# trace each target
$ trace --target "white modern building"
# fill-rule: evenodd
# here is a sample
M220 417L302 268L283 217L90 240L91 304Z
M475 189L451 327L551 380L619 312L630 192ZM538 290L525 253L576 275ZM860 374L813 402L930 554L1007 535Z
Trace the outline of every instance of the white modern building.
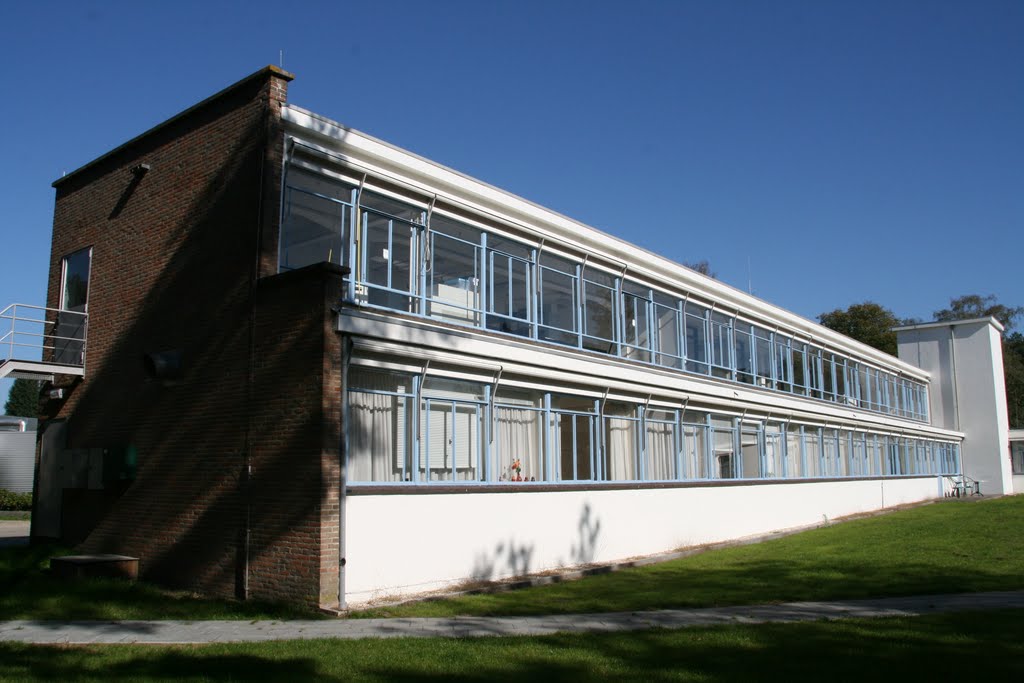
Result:
M902 361L586 225L290 104L281 111L287 133L280 263L282 272L327 259L348 268L347 295L337 314L337 330L350 342L343 421L348 426L344 537L346 597L351 603L584 563L602 562L818 523L830 518L943 496L959 473L963 432L931 393L932 367Z
M988 321L901 330L898 359L608 234L287 102L290 74L268 66L57 181L44 369L49 374L40 440L34 536L81 539L80 550L139 556L139 576L212 594L285 599L333 608L572 566L601 563L819 524L834 518L966 492L975 480L985 494L1009 491L1005 398L1000 402L998 329Z

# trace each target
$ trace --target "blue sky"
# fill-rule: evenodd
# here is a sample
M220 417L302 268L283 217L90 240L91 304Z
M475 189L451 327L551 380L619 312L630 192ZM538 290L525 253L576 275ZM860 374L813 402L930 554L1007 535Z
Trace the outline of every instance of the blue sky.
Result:
M962 293L994 294L1006 304L1024 305L1021 262L1024 224L1024 2L901 0L738 2L461 1L379 2L11 2L0 4L0 37L9 57L4 76L5 163L1 164L0 301L44 302L54 195L51 181L270 62L295 73L289 100L679 261L709 260L721 280L807 317L864 300L878 301L902 317L926 318Z

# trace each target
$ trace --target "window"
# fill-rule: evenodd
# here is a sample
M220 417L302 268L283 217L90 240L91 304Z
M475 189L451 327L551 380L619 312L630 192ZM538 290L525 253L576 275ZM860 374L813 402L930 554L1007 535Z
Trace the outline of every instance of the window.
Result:
M786 448L785 471L786 477L791 478L805 477L803 464L804 458L803 448L802 429L801 425L789 424L786 430Z
M730 479L738 476L735 458L735 437L736 431L732 418L717 416L712 416L711 423L713 438L713 466L712 477L719 479Z
M711 356L712 372L716 377L731 378L733 365L731 357L732 349L732 319L720 313L712 313L710 322L711 326Z
M558 453L554 459L557 468L556 479L570 481L592 480L596 478L596 459L599 437L596 411L593 402L567 397L558 397L557 404L552 411L554 431L554 443Z
M411 425L415 422L410 419L414 400L411 377L352 368L349 373L349 435L348 478L354 482L390 482L413 481Z
M825 476L822 465L821 429L817 427L806 426L803 432L803 442L805 458L805 477L820 477Z
M683 475L692 479L706 479L711 478L707 464L707 458L709 442L708 414L688 411L683 414L682 437L682 451Z
M761 433L759 427L745 422L740 429L740 446L742 466L742 478L758 478L764 476L766 468L762 467L761 456Z
M638 457L641 452L640 435L640 421L635 407L629 405L608 403L604 408L604 440L603 478L616 481L637 480L641 479L638 464Z
M416 272L413 263L423 231L423 213L420 209L364 190L361 197L360 268L358 278L368 286L367 303L401 311L412 312L418 308L412 295L417 291Z
M285 271L324 261L349 266L349 245L355 187L293 167L288 169L285 187L280 249L280 270Z
M805 358L804 344L793 341L791 347L792 391L797 394L803 395L807 395L807 378Z
M766 424L763 431L764 445L764 452L762 476L768 478L779 478L784 477L786 473L784 460L785 456L785 434L783 425L773 424Z
M773 373L773 361L771 333L764 329L756 326L753 328L754 351L755 369L758 387L774 388Z
M485 480L481 465L483 445L482 429L485 407L479 385L452 380L428 377L424 383L420 405L420 459L418 466L421 478L432 481Z
M435 216L431 219L430 234L430 255L428 276L429 290L428 315L448 321L479 327L481 319L480 286L482 274L481 231L443 217Z
M685 314L685 347L686 367L687 371L703 374L709 374L708 315L707 309L691 303L687 303L684 308Z
M543 454L544 442L542 429L544 413L540 406L539 397L530 392L503 389L499 389L495 398L493 424L493 444L496 467L496 478L500 481L541 481L545 479Z
M650 361L650 319L652 303L650 290L642 287L633 282L625 281L623 285L623 343L622 356L648 362Z
M807 371L805 384L810 396L820 399L824 397L825 391L822 370L821 350L807 345L805 355L805 363Z
M83 365L85 358L85 345L88 304L88 295L91 269L92 247L76 251L65 257L62 262L62 280L60 292L60 308L53 333L54 362L71 365Z
M678 478L676 462L676 438L678 430L677 414L670 411L653 409L644 411L644 441L642 471L644 480L673 480Z
M489 329L525 336L531 336L532 324L532 255L527 248L514 242L488 236L489 272L489 282L487 325Z
M539 339L577 346L577 331L576 316L578 296L578 279L576 275L576 266L566 259L546 253L541 255L541 263L539 271L540 287L539 334Z
M750 330L751 325L744 323L737 323L733 331L736 371L735 380L752 385L754 379L753 340Z
M793 379L791 350L790 346L793 340L781 335L775 334L775 360L776 388L782 391L792 391L792 383Z
M681 318L679 302L667 295L655 291L653 302L653 312L655 329L655 363L662 366L683 369L683 352L680 335L681 325Z
M1012 474L1024 474L1024 442L1020 441L1011 442ZM950 471L948 465L946 471Z
M588 267L584 271L582 283L583 293L583 309L582 316L583 348L613 355L617 352L615 343L616 301L616 278L593 268Z

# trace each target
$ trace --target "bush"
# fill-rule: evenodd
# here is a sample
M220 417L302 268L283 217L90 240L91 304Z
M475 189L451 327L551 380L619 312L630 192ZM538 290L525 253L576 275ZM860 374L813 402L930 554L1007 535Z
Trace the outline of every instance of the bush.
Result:
M32 507L32 496L31 492L21 493L0 489L0 511L31 511Z

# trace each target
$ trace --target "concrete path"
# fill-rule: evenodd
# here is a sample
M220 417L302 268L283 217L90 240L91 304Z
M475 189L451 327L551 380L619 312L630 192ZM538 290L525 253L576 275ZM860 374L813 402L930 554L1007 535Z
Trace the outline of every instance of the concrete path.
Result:
M912 616L979 609L1024 608L1024 591L1013 591L827 602L800 602L769 605L641 612L523 617L398 618L390 619L340 619L317 621L180 621L70 622L18 621L0 622L0 641L57 644L121 643L180 644L242 642L323 638L346 639L416 637L538 636L561 632L607 632L662 628L671 629L720 624L750 624L875 617Z
M0 547L6 547L24 545L28 545L29 541L30 521L26 520L22 521L0 520Z

